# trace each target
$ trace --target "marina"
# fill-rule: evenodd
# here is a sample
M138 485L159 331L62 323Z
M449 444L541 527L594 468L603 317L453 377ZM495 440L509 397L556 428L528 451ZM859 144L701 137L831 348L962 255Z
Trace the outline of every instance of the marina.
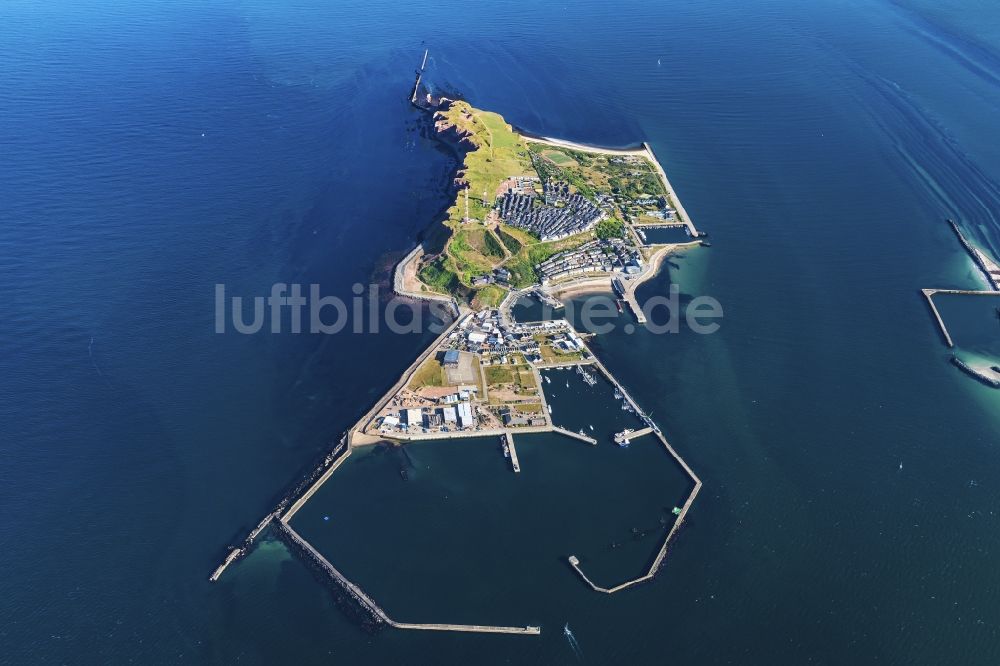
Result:
M314 481L308 485L300 484L301 492L281 501L276 509L267 515L239 549L232 549L209 579L216 582L226 569L248 551L259 534L273 523L279 537L312 562L379 624L401 629L534 635L540 632L540 628L531 626L520 627L465 624L410 623L396 621L361 588L349 580L291 526L291 521L357 448L388 441L401 445L408 441L451 440L472 437L499 437L504 455L515 473L521 473L521 464L514 441L515 433L553 433L597 446L600 441L586 432L595 430L593 424L580 425L578 431L557 425L550 420L553 410L546 393L557 389L574 391L571 379L576 378L582 388L589 391L601 389L597 373L607 382L607 400L620 403L619 414L626 414L646 425L621 431L612 439L620 446L648 434L655 433L666 452L688 477L693 485L684 506L674 515L674 521L645 573L611 588L604 588L593 583L583 572L578 558L572 556L573 568L594 591L610 594L652 579L666 557L668 545L682 523L701 486L700 480L670 445L626 390L593 354L566 321L554 324L556 330L565 330L576 343L584 355L574 361L550 364L543 375L539 367L531 366L530 371L547 417L544 424L501 428L477 427L470 431L443 432L401 431L375 436L369 433L374 424L385 420L385 408L395 401L423 365L459 330L469 331L469 319L480 315L467 314L451 323L428 349L424 351L383 398L347 433L338 446L310 476ZM555 385L551 373L563 374L563 381ZM521 330L520 325L514 325L513 331Z

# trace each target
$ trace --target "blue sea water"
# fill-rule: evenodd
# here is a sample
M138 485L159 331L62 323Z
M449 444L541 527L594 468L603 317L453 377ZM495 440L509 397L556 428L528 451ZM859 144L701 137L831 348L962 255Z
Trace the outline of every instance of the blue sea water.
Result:
M873 0L728 0L565 4L217 1L44 3L8 0L0 9L0 518L5 535L0 578L0 650L8 663L663 663L996 663L1000 656L998 489L1000 397L952 368L918 289L981 283L943 218L956 218L976 244L998 256L1000 187L1000 6L985 1ZM594 339L596 349L706 483L657 581L609 599L591 593L554 557L616 539L614 516L636 525L656 524L656 516L630 503L656 492L647 451L636 444L615 474L600 477L579 448L541 438L524 444L524 474L579 474L553 484L560 500L545 504L538 476L517 490L496 451L425 445L411 455L440 472L403 487L391 455L362 458L309 509L333 517L327 552L392 610L455 622L480 613L543 625L539 638L362 631L337 608L327 590L277 543L266 543L213 586L206 579L223 554L377 397L430 339L430 335L214 334L214 284L246 296L266 294L275 281L313 283L346 297L353 283L379 282L438 212L455 164L422 131L406 96L423 49L430 48L427 80L536 133L611 146L650 141L699 227L711 232L712 248L684 253L639 295L665 294L669 283L720 299L726 318L714 336L614 332ZM467 511L450 507L427 523L442 543L413 537L421 507L440 508L440 487L472 493ZM981 327L964 337L974 354L998 348ZM451 589L436 596L404 584L425 574ZM506 553L517 583L469 565L503 562ZM568 621L580 645L576 653L559 630ZM663 503L680 494L665 471ZM388 552L409 533L414 551Z

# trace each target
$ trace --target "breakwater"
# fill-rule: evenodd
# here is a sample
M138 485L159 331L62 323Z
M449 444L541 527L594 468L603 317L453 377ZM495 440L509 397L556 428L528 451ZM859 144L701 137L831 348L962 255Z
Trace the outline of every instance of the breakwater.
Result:
M568 557L569 564L589 587L595 591L606 594L613 594L646 582L652 581L663 564L669 551L670 546L685 521L687 514L702 486L702 482L686 464L660 432L653 431L666 449L675 460L687 472L694 482L692 490L682 507L677 511L675 520L646 572L641 575L618 584L609 588L598 585L583 572L580 560L574 554Z
M967 374L984 384L993 388L1000 388L1000 375L996 376L991 376L980 370L971 366L953 354L950 359L953 364Z
M243 557L250 551L257 539L271 523L275 517L279 516L292 501L292 499L300 496L303 490L314 484L317 478L324 475L329 476L350 452L347 446L347 438L343 436L335 447L327 454L323 458L317 466L313 467L311 472L303 477L282 495L275 507L254 527L239 546L230 546L227 555L207 579L213 583L219 580L228 567ZM297 506L301 506L301 499Z
M1000 290L1000 268L992 264L986 256L977 248L971 244L954 221L950 218L946 220L962 244L984 276L988 284L994 290Z
M541 631L540 627L528 625L523 627L511 626L477 625L433 623L410 623L396 621L362 589L347 578L307 541L303 538L287 523L280 521L278 525L278 533L286 544L309 560L315 568L324 573L328 579L353 600L370 618L374 627L383 624L399 629L466 632L477 633L497 633L531 635L539 635Z
M656 425L643 411L625 388L591 352L596 366L617 389L639 417L648 425L636 433L636 437L653 433L668 453L690 478L694 485L682 507L675 511L675 520L646 572L641 575L609 588L598 585L583 572L579 558L574 555L568 557L569 564L592 590L606 594L613 594L653 579L667 556L670 544L685 521L687 514L702 486L702 481L670 444Z

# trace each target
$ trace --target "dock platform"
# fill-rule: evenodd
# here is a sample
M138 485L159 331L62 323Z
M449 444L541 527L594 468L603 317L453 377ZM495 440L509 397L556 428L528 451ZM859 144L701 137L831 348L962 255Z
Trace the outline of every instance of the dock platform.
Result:
M512 468L515 473L519 473L521 470L517 454L513 436L510 432L506 432L503 436L507 445L509 451Z

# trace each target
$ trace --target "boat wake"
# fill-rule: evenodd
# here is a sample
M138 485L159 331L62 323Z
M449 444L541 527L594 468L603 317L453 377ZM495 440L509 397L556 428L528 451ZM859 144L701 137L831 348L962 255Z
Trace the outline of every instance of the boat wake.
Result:
M574 653L579 660L582 660L583 656L581 648L567 622L564 627L564 634L571 648L573 649Z

